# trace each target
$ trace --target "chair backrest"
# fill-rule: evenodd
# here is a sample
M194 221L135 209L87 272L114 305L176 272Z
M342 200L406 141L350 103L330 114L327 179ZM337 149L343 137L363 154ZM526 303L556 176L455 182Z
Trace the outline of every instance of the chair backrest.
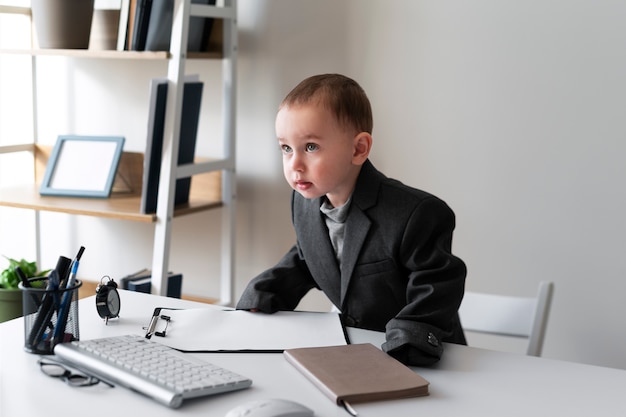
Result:
M470 292L466 292L459 311L460 318L464 330L506 336L511 336L528 338L527 355L536 356L541 355L554 288L554 284L550 282L540 282L537 297L531 298Z

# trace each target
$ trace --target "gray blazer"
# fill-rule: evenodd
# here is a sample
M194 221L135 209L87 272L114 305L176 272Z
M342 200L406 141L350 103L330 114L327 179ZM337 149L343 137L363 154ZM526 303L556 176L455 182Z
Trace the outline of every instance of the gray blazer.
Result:
M443 201L428 193L407 186L382 174L367 160L362 168L352 197L350 210L346 221L341 268L337 264L321 209L322 199L306 199L296 192L292 193L292 218L298 241L274 267L260 274L249 283L237 305L238 309L255 309L268 313L283 310L293 310L304 295L312 288L321 289L342 312L345 325L386 332L386 341L381 348L404 363L415 365L427 365L436 362L443 353L442 341L466 344L457 312L463 296L466 268L462 260L451 253L452 236L455 225L455 214Z

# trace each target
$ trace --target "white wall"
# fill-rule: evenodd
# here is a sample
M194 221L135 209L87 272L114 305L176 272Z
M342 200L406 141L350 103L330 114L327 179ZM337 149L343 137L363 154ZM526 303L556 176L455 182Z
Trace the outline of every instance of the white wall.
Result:
M556 289L544 352L549 357L626 368L626 335L621 331L626 311L621 295L626 292L625 275L626 196L622 182L626 175L626 126L623 121L626 94L625 3L612 1L546 1L484 0L458 1L370 0L299 2L277 1L240 1L241 48L240 85L240 174L255 169L264 184L254 197L243 179L240 199L254 198L250 209L263 208L257 215L261 223L252 222L251 246L271 251L249 269L273 262L279 245L289 246L289 239L267 248L263 239L273 239L289 222L286 200L277 202L274 194L263 197L266 186L284 193L277 152L257 159L244 149L252 142L258 152L270 152L259 144L263 138L272 141L273 108L288 89L301 79L316 72L335 71L354 76L368 92L375 111L373 162L387 174L442 196L456 211L458 225L453 248L469 265L467 289L532 296L540 280L554 280ZM245 91L254 91L252 101ZM248 270L239 279L245 282Z
M626 177L626 127L624 123L626 56L624 52L626 3L610 1L519 1L483 0L461 1L353 1L350 20L350 67L370 94L376 111L374 162L387 173L446 198L457 213L456 252L468 263L468 289L531 295L540 280L553 280L557 287L543 356L626 368L626 335L621 331L626 311L623 300L625 271L626 199L623 182Z
M456 210L458 226L453 247L469 267L467 288L532 296L540 280L553 280L557 287L543 356L626 369L625 338L623 331L626 259L624 255L626 227L621 215L626 207L624 191L626 141L623 121L626 65L625 40L626 3L613 1L415 0L319 0L312 2L285 0L239 0L240 44L238 110L238 162L237 295L252 276L276 262L293 242L289 209L289 190L282 177L279 154L272 123L278 102L300 79L319 72L342 72L357 79L370 94L375 114L373 163L387 174L441 196ZM52 140L61 132L125 134L130 150L142 150L146 115L147 79L165 73L165 64L70 60L68 74L46 82L50 99L43 107L50 116L39 131ZM151 264L151 226L46 213L44 257L54 262L60 251L72 255L81 243L87 247L81 268L87 277L119 276ZM219 261L211 234L219 232L220 212L216 211L178 219L175 223L171 268L185 273L184 292L216 296ZM220 71L219 63L194 64L187 72L199 72L208 85L200 138L213 136L211 120L220 120L208 110L214 97L210 80ZM72 91L69 113L59 113L55 88ZM329 306L318 293L306 299L305 306L324 309ZM220 151L209 145L200 145L200 155ZM64 226L62 235L52 233L51 224Z

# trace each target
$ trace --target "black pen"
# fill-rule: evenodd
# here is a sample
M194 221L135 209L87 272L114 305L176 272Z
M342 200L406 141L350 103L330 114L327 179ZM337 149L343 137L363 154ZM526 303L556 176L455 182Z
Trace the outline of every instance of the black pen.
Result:
M43 339L45 331L52 319L55 309L55 294L58 289L56 280L48 278L48 283L41 302L38 309L35 321L28 338L28 344L32 349L36 351L39 344ZM51 275L56 274L56 271L52 271Z
M25 288L31 287L30 283L28 279L22 270L19 266L16 266L15 269L16 274L17 274L20 279L22 283Z
M73 292L72 288L75 284L77 271L79 264L79 262L85 249L82 245L72 263L71 271L65 287L66 291L62 298L55 330L53 340L55 345L63 339L72 300Z
M66 283L70 273L72 263L71 259L64 256L59 256L55 269L57 270L60 282L59 288L65 288Z
M29 282L28 278L23 271L19 266L16 266L15 269L16 274L17 274L21 281L24 288L30 288L31 286L30 282ZM39 308L41 304L40 303L38 298L35 294L31 292L31 297L36 307Z

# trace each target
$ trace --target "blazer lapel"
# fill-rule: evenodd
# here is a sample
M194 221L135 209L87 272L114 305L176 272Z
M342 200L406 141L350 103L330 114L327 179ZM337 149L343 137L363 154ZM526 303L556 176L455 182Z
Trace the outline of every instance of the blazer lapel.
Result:
M371 225L371 221L365 212L377 203L377 197L380 184L384 176L367 160L364 164L359 175L352 198L350 212L346 221L344 238L343 255L341 266L341 306L342 306L349 288L350 281L359 257L362 248Z
M321 199L306 200L301 198L298 201L303 204L303 215L298 217L298 224L296 228L297 233L305 238L299 239L299 243L311 273L320 288L329 298L335 305L340 306L340 274L338 264L328 234L323 215L319 209L321 203Z
M369 230L371 222L368 218L358 207L353 206L350 208L351 212L345 226L345 234L342 257L341 270L341 305L343 305L348 289L350 280L352 275L362 247Z

